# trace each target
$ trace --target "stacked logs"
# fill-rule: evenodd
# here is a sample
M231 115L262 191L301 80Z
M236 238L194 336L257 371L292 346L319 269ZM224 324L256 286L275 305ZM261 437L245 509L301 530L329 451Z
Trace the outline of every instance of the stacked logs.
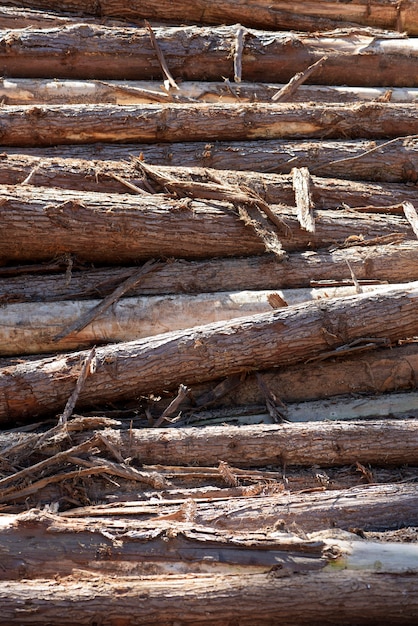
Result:
M0 525L2 548L0 623L203 624L371 624L412 624L417 622L417 550L409 542L416 542L418 411L418 221L416 195L418 160L417 2L372 1L263 4L256 2L84 2L65 0L58 11L49 0L4 1L0 9L1 110L0 199L2 210L0 239Z

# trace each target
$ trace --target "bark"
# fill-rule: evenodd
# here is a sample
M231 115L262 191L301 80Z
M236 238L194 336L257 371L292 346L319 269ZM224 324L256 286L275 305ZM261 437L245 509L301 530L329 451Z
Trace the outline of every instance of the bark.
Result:
M97 575L129 575L170 574L175 567L176 573L244 574L267 573L275 566L284 575L333 569L337 576L341 569L386 574L417 574L418 546L393 543L364 542L345 533L334 533L336 537L327 537L325 533L316 533L313 540L283 533L281 538L276 532L255 533L237 532L227 533L213 529L196 528L191 524L178 523L174 534L171 523L159 524L155 529L127 520L118 520L120 541L113 541L115 524L104 519L92 523L88 520L62 518L48 514L40 514L35 510L19 516L6 516L0 531L2 539L7 547L3 553L1 579L5 581L71 575L75 568Z
M355 141L332 141L314 140L310 141L264 140L241 142L195 142L156 144L99 144L62 146L47 148L10 148L0 156L4 160L9 155L25 155L38 157L42 159L56 158L109 161L125 160L130 161L133 156L138 157L142 154L146 162L158 165L175 165L208 167L227 170L237 169L264 172L290 173L292 167L308 167L312 174L334 178L396 182L418 182L418 139L411 137L400 137L390 142L361 140ZM94 171L91 163L86 175L90 177Z
M12 187L3 186L0 191L0 201L3 208L2 227L0 234L0 262L32 262L50 260L58 255L73 254L80 260L110 264L133 263L152 257L208 258L218 256L232 256L260 254L265 250L264 244L250 224L246 225L237 215L232 203L212 200L171 199L161 195L138 196L80 192L67 190L35 189L28 186ZM371 244L380 242L376 238L399 233L398 239L415 237L406 217L330 210L316 212L316 233L309 233L301 229L294 209L274 206L273 214L283 222L282 233L271 223L271 232L279 237L284 249L289 252L308 248L312 249L343 244L350 235L352 244L370 240Z
M418 335L417 316L418 301L416 283L411 283L403 289L388 290L385 294L365 294L317 303L313 302L247 318L168 333L137 341L111 345L97 349L97 368L95 373L87 379L79 398L79 406L83 406L136 397L140 394L176 387L180 384L189 385L239 373L249 369L261 369L304 361L361 338L376 337L391 342ZM62 357L28 361L2 369L0 379L0 418L3 422L30 418L62 409L78 378L80 361L86 354L76 352Z
M126 430L105 429L104 434L125 459L129 456L143 464L193 466L218 466L220 459L235 467L247 467L281 466L285 467L304 466L333 467L347 465L353 465L357 462L373 466L418 465L418 423L414 420L383 419L371 421L293 423L277 425L260 424L249 426L218 426L203 428L138 429ZM74 441L78 443L85 441L92 433L74 435ZM57 452L53 446L51 452Z
M379 282L400 283L418 279L418 243L412 240L395 245L359 246L329 252L324 250L289 254L285 263L278 263L272 255L268 255L240 258L224 258L200 261L173 260L160 265L151 273L144 275L140 283L129 292L130 296L174 294L261 289L271 290L314 287L332 288L339 285L353 285L347 260L360 284ZM105 297L136 271L136 267L111 267L92 269L82 269L75 264L67 275L69 259L64 259L49 269L49 265L8 267L0 267L0 304L18 302L51 302L61 300L79 300Z
M268 312L272 310L269 298L278 294L289 306L313 300L318 301L356 294L356 286L334 287L277 291L243 291L204 293L191 296L184 295L125 298L111 304L106 311L93 313L101 304L101 300L94 300L47 303L21 303L4 305L0 312L0 356L26 355L87 348L89 346L130 341L172 331ZM383 292L397 285L365 285L361 288L365 292Z
M417 589L417 575L381 575L349 571L336 574L327 572L280 578L263 574L232 576L216 575L152 577L143 579L122 577L117 579L84 577L59 580L11 581L2 583L0 594L1 624L40 624L53 623L59 626L76 624L89 625L98 620L104 626L177 623L182 626L187 624L221 626L232 626L238 622L244 626L253 626L255 615L258 624L269 626L279 623L288 626L320 624L332 626L338 613L338 623L344 626L352 624L365 625L383 623L394 626L415 624L418 614Z
M245 38L242 56L242 80L249 81L287 83L295 74L304 70L324 56L329 56L328 60L311 75L310 84L362 86L418 87L418 79L415 70L416 42L400 35L363 32L340 32L322 33L320 37L291 32L275 33L267 31L250 31ZM20 78L58 78L136 80L161 80L161 68L147 28L112 28L90 24L80 24L50 29L18 29L4 33L0 47L0 63L4 75ZM220 80L234 77L234 53L237 36L237 26L191 27L165 27L153 29L169 70L175 79L192 80Z
M121 2L114 0L102 0L99 7L93 0L86 2L78 0L66 0L60 3L61 10L82 12L99 17L115 17L141 23L143 19L187 22L201 22L211 24L232 24L238 21L246 26L263 28L316 31L320 29L328 29L353 23L393 30L404 30L411 34L418 34L418 19L416 14L417 4L414 0L406 4L399 5L389 0L379 0L369 4L366 0L358 0L342 6L337 0L321 0L314 4L301 0L290 8L287 1L275 2L273 6L254 0L240 4L232 0L221 0L208 4L202 0L198 1L186 0L174 4L168 0L161 1L157 4L151 0L139 3ZM12 6L25 6L48 10L56 10L56 4L50 0L26 0L22 3L15 0L6 0L5 5Z
M283 84L245 82L233 83L224 81L218 82L187 81L180 83L178 91L169 93L162 88L161 81L87 81L73 80L11 79L3 78L0 84L0 95L8 105L35 104L80 104L95 103L130 104L179 101L185 100L209 102L271 102L273 96L282 88ZM388 102L416 102L418 98L418 89L411 88L359 87L315 85L300 85L289 100L297 102L357 102L361 100L378 101L388 97ZM0 10L0 28L2 23L2 15Z
M273 138L316 138L326 136L330 138L396 138L402 135L418 135L418 123L415 104L362 103L351 107L339 104L327 104L313 105L309 103L295 104L291 103L267 104L181 104L127 105L123 107L112 105L77 105L57 106L9 107L2 110L1 120L2 124L0 137L3 146L43 146L73 143L110 142L163 142L208 140L247 140Z
M56 4L50 7L50 11L31 9L30 8L24 9L21 3L14 7L9 4L7 7L5 2L1 4L0 11L0 29L48 28L47 29L75 24L79 24L81 20L81 15L58 12ZM105 20L100 20L100 23L109 26L124 26L125 24L119 20L107 19ZM82 19L83 23L97 23L97 18L92 16L84 15Z
M135 193L135 189L129 188L130 183L136 188L149 191L149 181L145 180L137 161L133 159L128 163L122 161L94 161L45 157L36 157L23 154L10 154L0 160L0 184L18 184L23 183L38 186L49 186L76 190L115 193ZM416 198L415 188L404 184L347 182L342 179L312 176L311 181L311 192L316 209L338 208L344 205L352 207L364 207L371 206L382 207L394 205L408 201L413 203ZM227 185L248 187L252 189L268 203L295 205L295 192L293 188L292 174L265 174L256 172L163 166L151 168L164 177L176 179L183 182L191 181L212 184L214 193L219 189L217 185L221 182ZM179 195L193 195L192 186L189 191L179 189ZM402 215L403 209L399 208L398 212ZM161 189L160 185L153 185Z
M330 528L373 530L388 530L415 524L418 501L418 489L416 485L396 485L369 485L340 491L291 494L284 492L272 495L211 500L207 502L197 501L193 510L192 519L195 524L229 530L245 528L249 532L276 525L285 529L297 528L302 532L314 532ZM61 514L65 517L96 517L109 516L114 517L132 515L137 518L157 522L167 520L187 521L187 508L184 503L176 504L168 500L155 504L137 500L137 502L117 503L84 507L67 511Z

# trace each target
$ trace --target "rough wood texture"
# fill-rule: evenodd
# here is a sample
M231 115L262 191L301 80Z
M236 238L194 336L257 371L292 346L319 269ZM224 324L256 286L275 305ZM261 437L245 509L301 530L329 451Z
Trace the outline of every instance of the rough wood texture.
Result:
M416 420L396 420L387 419L370 421L289 423L277 425L260 424L251 426L215 426L199 428L139 429L126 430L106 429L103 434L120 452L124 458L131 456L142 464L202 466L217 466L221 459L235 467L292 466L315 466L326 467L353 465L357 462L381 466L418 465L418 424ZM74 442L80 443L91 436L91 432L74 436Z
M210 257L261 254L266 248L251 226L241 222L232 203L212 200L171 199L161 195L139 196L81 192L40 188L3 186L0 190L0 201L3 211L0 235L0 263L48 261L60 254L72 253L81 260L103 263L133 263L152 257L206 258ZM352 243L398 233L408 238L416 238L406 217L345 211L316 211L317 224L315 233L309 233L301 229L294 209L277 206L272 207L273 214L284 221L282 232L272 225L286 251L319 248L336 244L343 245L348 236L356 236Z
M410 34L418 34L417 4L415 0L400 5L392 0L375 0L371 2L363 0L342 4L336 0L320 0L315 3L300 0L289 7L289 3L284 0L271 3L254 0L247 2L237 2L233 0L219 0L208 3L203 0L183 0L174 4L168 0L163 0L157 3L152 0L147 0L140 3L112 0L101 0L100 5L93 1L66 0L60 3L60 10L82 12L102 18L107 17L116 17L141 23L143 19L175 21L187 21L214 24L234 23L239 22L247 26L276 29L303 30L316 31L320 29L328 29L353 23L393 30L406 31ZM51 0L25 0L21 3L14 0L7 0L3 3L7 6L24 6L55 11L57 5Z
M393 341L418 334L418 295L416 283L411 283L403 289L388 290L384 295L365 294L317 303L309 303L247 318L164 334L151 338L97 348L97 371L87 379L79 398L79 406L132 397L178 386L184 384L188 385L238 373L249 369L260 369L303 361L363 337L378 337ZM80 362L87 354L80 352L61 357L23 362L0 370L0 421L19 420L61 410L74 388L79 372Z
M158 165L175 165L209 167L220 169L254 170L260 172L290 173L293 166L301 167L308 166L311 173L332 178L336 176L343 179L395 182L418 182L418 139L411 137L400 137L395 140L388 141L328 141L314 140L310 141L264 140L245 142L195 142L156 144L93 144L64 146L45 148L9 148L2 155L3 160L9 155L25 155L43 158L59 158L108 161L127 160L142 155L146 162Z
M3 146L47 146L52 144L87 143L103 141L114 142L162 142L207 140L208 134L212 140L247 140L273 138L316 138L326 136L330 138L389 138L418 134L418 123L415 104L363 103L349 107L339 104L288 103L270 104L245 103L241 104L168 104L163 107L159 104L129 105L122 107L114 105L84 105L11 107L3 108L0 113L1 131L0 137Z
M410 484L372 485L357 487L345 490L297 494L281 492L268 496L243 497L196 502L193 517L194 524L228 530L240 528L254 531L277 524L285 529L297 528L303 532L313 532L329 528L375 530L388 530L415 524L418 501L418 486ZM157 504L138 500L133 502L88 506L70 510L61 514L66 517L92 516L92 517L133 515L141 519L161 521L172 519L185 522L187 514L183 503L174 503L169 500L161 501Z
M299 288L318 286L328 287L353 284L347 260L359 281L399 283L418 279L418 243L412 240L395 245L355 246L330 252L325 250L290 253L285 262L279 264L273 255L231 258L221 258L204 261L173 260L161 265L151 273L143 277L140 283L129 292L130 296L174 294L240 290ZM107 296L122 282L137 271L136 267L81 268L73 265L71 275L67 274L69 259L64 258L50 268L50 264L34 266L0 267L0 304L25 301L34 302L46 302L60 300L77 300Z
M371 622L396 626L415 625L418 614L418 587L416 575L380 575L350 571L337 573L316 573L282 578L267 574L231 576L216 575L152 577L141 580L121 577L115 581L108 578L90 578L54 580L16 581L2 582L0 594L1 620L3 624L38 624L53 623L57 626L90 625L99 615L102 626L131 626L170 623L219 626L230 626L238 620L241 626L253 626L255 614L259 625L273 626L279 622L285 626L320 624L334 626L336 613L341 626L369 626Z
M136 193L128 186L132 183L137 188L149 191L137 160L123 161L95 160L94 163L88 160L66 159L18 154L6 154L0 160L0 184L18 184L23 183L38 186L50 186L77 190L116 193ZM413 203L417 200L415 187L402 184L346 181L342 179L312 176L310 188L316 209L336 208L346 205L352 207L374 206L379 207L394 205L408 201ZM206 168L194 168L167 166L160 166L151 168L163 176L185 181L212 183L215 192L219 181L228 185L245 185L255 191L268 203L281 203L291 206L295 204L295 193L292 186L292 175L228 170L217 170ZM153 186L157 189L163 190L158 184ZM188 194L187 189L182 194ZM404 213L401 207L399 213Z
M378 37L373 32L338 32L324 33L319 37L289 32L250 31L245 38L242 59L242 80L250 81L287 83L296 73L302 71L327 54L330 58L308 79L313 84L365 86L418 87L415 66L417 53L415 40L393 35ZM161 69L147 29L143 28L112 28L87 24L80 24L51 29L17 29L3 34L0 49L0 66L4 74L16 78L56 78L140 80L161 79ZM233 53L237 35L237 26L192 27L165 27L153 29L169 69L175 79L194 80L221 80L225 77L233 80L234 72Z

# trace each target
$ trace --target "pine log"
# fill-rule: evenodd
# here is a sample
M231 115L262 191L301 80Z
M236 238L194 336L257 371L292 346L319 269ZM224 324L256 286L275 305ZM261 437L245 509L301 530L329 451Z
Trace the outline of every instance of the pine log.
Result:
M415 104L409 103L401 105L379 102L354 105L300 103L256 104L168 104L163 107L159 104L129 105L121 107L115 105L11 106L0 111L1 133L2 146L42 146L54 144L87 143L102 141L119 142L163 142L208 140L247 140L273 138L316 138L326 136L330 138L396 138L402 135L418 135L418 121Z
M304 70L324 56L328 56L328 60L309 77L310 84L362 86L418 87L418 79L415 72L417 41L395 34L348 30L324 33L314 36L291 32L250 31L244 39L241 80L249 81L287 83L295 74ZM69 78L86 79L145 80L162 78L161 68L147 28L113 28L89 24L81 24L48 29L15 29L11 32L4 31L0 48L0 66L4 75L16 78ZM220 80L234 77L234 54L237 36L237 26L191 27L165 27L152 29L173 79L194 80Z
M418 486L411 484L359 486L346 490L297 494L293 493L279 492L269 496L242 497L203 501L197 501L193 509L192 519L195 524L227 530L240 529L257 530L277 524L284 529L296 528L303 532L314 532L330 528L373 530L389 530L415 524L418 501ZM134 501L82 507L60 513L65 517L100 517L109 516L116 517L132 515L139 519L158 521L170 520L187 521L187 513L184 502L178 503L168 500L151 503L139 500Z
M325 250L290 253L285 262L279 264L273 255L232 258L224 258L201 261L172 260L161 264L152 272L143 276L141 282L129 291L130 296L177 294L224 291L265 289L270 290L315 287L325 288L353 284L347 260L360 284L385 282L396 283L418 280L418 242L411 240L396 245L360 246L338 249L331 252ZM62 263L55 263L51 270L49 264L0 267L0 303L31 302L46 302L100 298L107 296L119 285L137 271L136 267L81 268L73 264L71 274L67 274L69 259L62 259Z
M140 394L173 388L181 384L189 385L239 373L249 369L262 369L303 361L359 339L373 337L393 342L403 338L418 336L418 300L416 283L410 283L403 289L392 289L383 294L364 294L318 303L314 302L228 322L222 322L183 331L176 331L137 341L106 346L97 349L97 368L94 375L88 377L79 396L78 405L83 406L136 397ZM80 372L80 361L88 355L82 351L59 357L25 361L0 370L0 420L4 422L25 419L61 410L73 391Z
M117 520L120 540L114 543L115 524L103 518L92 524L90 520L65 518L33 510L17 516L7 515L1 520L0 537L7 547L3 556L0 576L3 581L70 575L78 568L96 575L128 575L171 574L174 568L177 573L244 573L269 572L274 565L287 575L320 571L332 571L337 575L342 569L383 574L418 574L418 546L413 544L366 542L353 535L334 532L335 538L329 533L314 533L314 539L302 539L295 535L267 530L264 534L241 531L229 533L214 529L194 527L191 523L175 523L176 532L172 532L173 523L159 523L154 530L147 525L128 520ZM44 550L47 542L50 549ZM22 554L22 543L26 547Z
M149 181L144 180L138 161L132 158L129 164L124 161L94 161L31 156L23 154L9 154L0 160L0 184L28 184L36 186L50 186L76 190L115 193L140 193L141 189L149 192ZM406 202L414 203L416 199L416 188L404 184L347 182L343 179L311 176L311 192L316 209L338 208L343 205L353 207L365 207L369 206L384 207ZM252 189L268 203L294 205L295 199L291 174L272 174L256 172L165 166L151 168L164 177L185 181L192 181L210 184L216 189L220 181L226 185L240 186L244 185ZM192 195L194 190L179 190L179 195ZM163 186L153 185L161 190ZM401 206L398 213L403 213Z
M104 312L92 313L101 306L101 300L59 301L52 303L21 303L4 305L0 310L0 356L26 355L83 349L89 346L130 341L169 332L271 311L271 298L278 295L289 306L311 301L321 301L355 294L358 289L354 286L265 291L239 291L207 293L188 295L141 297L125 297L110 305ZM363 285L362 291L368 293L382 293L402 285Z
M1 622L5 625L43 624L52 623L57 626L89 625L98 620L104 626L176 623L183 626L188 624L222 626L239 622L240 626L254 626L254 617L259 625L271 626L278 623L297 626L317 624L332 626L338 614L338 624L365 626L382 623L392 626L415 625L418 613L418 585L416 575L378 574L348 571L337 573L319 572L282 578L266 574L232 576L218 575L177 575L143 578L121 577L116 580L106 577L79 576L60 580L9 581L2 583L0 594Z
M228 170L248 170L264 172L290 173L292 167L308 167L312 174L334 178L396 182L418 182L418 139L411 137L399 137L395 140L388 141L328 141L318 140L306 141L270 140L222 142L216 141L157 144L92 144L37 148L9 148L1 154L1 159L7 159L9 155L26 155L43 159L53 158L80 159L90 161L130 161L132 157L143 157L146 162L158 165L197 166ZM90 177L93 171L89 169L85 174Z
M418 34L417 4L415 0L399 5L389 0L378 0L371 3L361 0L342 5L336 0L320 0L314 4L305 0L301 0L291 6L284 0L269 5L252 0L244 3L238 3L233 0L219 0L209 4L203 1L184 0L174 4L168 0L164 0L157 3L151 0L139 3L111 0L101 0L99 7L93 0L87 2L79 0L66 0L60 3L60 10L81 12L99 17L115 17L141 23L143 19L177 21L182 22L201 22L211 24L233 24L238 21L246 26L263 28L316 31L322 29L328 29L353 23L401 31L405 30L410 34ZM3 3L7 6L23 6L47 10L56 10L56 4L50 0L25 0L21 3L14 0L7 0Z
M319 421L302 423L264 424L241 426L224 426L159 429L148 428L125 430L107 429L103 432L107 440L119 451L123 458L131 457L141 464L193 466L218 466L220 459L232 466L243 468L274 466L286 467L305 466L333 467L361 463L375 466L418 465L418 421L410 419L388 419L377 420L358 420L340 423ZM77 445L92 436L91 432L71 435ZM6 448L11 435L3 434L1 441ZM49 448L45 445L44 454L50 449L54 455L57 451L56 444Z
M272 98L284 85L282 84L245 82L235 83L228 81L197 82L187 81L180 83L178 91L170 93L164 90L160 81L87 81L73 80L11 79L3 78L0 82L0 96L8 105L37 104L79 104L96 103L130 104L179 101L186 100L205 102L271 102ZM291 97L290 101L301 102L357 102L361 100L380 101L387 98L388 102L418 102L418 89L411 88L359 87L315 85L301 85ZM0 28L2 23L2 13L0 8Z
M14 187L1 186L0 201L3 211L0 235L0 263L47 261L61 254L74 254L81 260L110 264L133 263L152 257L208 258L218 256L232 256L260 254L265 250L264 242L251 227L239 219L232 203L215 200L172 199L158 194L143 196L79 192L26 186ZM349 236L352 243L360 243L364 239L378 244L374 239L395 233L408 238L415 238L409 222L402 216L372 214L348 211L316 211L316 233L308 233L300 228L295 209L275 206L271 210L283 223L282 232L277 233L284 249L289 252L308 248L313 249L337 244L342 245ZM272 225L271 232L277 232L277 227Z

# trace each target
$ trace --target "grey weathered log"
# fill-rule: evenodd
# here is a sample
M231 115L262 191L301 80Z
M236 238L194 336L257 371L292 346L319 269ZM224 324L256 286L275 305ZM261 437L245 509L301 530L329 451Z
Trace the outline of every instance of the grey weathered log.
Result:
M357 246L330 252L325 250L290 253L284 263L280 263L271 255L231 258L223 258L199 261L171 260L160 266L152 273L142 278L141 282L128 293L132 296L192 293L237 290L299 288L313 286L332 286L352 284L348 261L359 281L399 283L418 279L418 243L412 240L395 245L367 246ZM137 267L73 268L69 276L66 271L67 264L63 258L61 265L54 266L55 275L47 266L38 266L39 273L34 273L33 265L0 267L0 304L27 301L49 302L59 300L80 300L90 298L102 298L108 295L121 283L136 271Z
M163 107L159 104L128 105L122 106L103 104L91 105L11 106L0 110L0 139L3 146L41 146L98 142L163 142L211 140L216 141L297 138L372 138L379 139L418 134L418 122L415 103L396 104L380 103L362 103L351 106L339 104L289 103L269 104L262 103L224 104L168 104Z
M228 81L182 81L177 92L168 92L164 90L161 81L117 81L25 79L3 78L0 82L0 96L8 104L77 104L98 103L129 104L180 101L185 100L207 102L247 102L271 102L273 95L284 86L277 83L245 82L235 83ZM363 100L381 100L387 97L389 102L416 102L418 98L418 88L356 87L317 85L301 85L288 100L299 102L313 101L318 102L357 102ZM0 28L2 23L2 15L0 7Z
M114 626L121 623L132 626L170 623L219 626L238 621L241 626L253 626L255 614L258 624L269 626L276 624L311 625L316 622L326 626L334 626L336 614L340 625L345 626L352 624L367 626L372 623L384 623L390 626L414 626L418 615L418 584L416 575L379 574L350 572L319 572L282 578L267 574L260 574L232 576L203 574L197 576L171 575L166 577L132 578L87 577L58 580L8 581L2 583L0 594L0 608L3 624L30 625L53 623L57 626L89 625L98 619L103 626Z
M212 200L171 199L160 194L146 196L138 195L93 193L43 188L1 186L0 201L3 211L0 235L0 263L45 261L63 254L73 254L82 260L109 264L134 263L147 258L166 257L201 258L261 254L265 249L264 244L252 228L239 219L232 203ZM403 216L379 215L349 211L316 211L317 228L315 233L308 233L300 228L294 209L272 205L273 214L284 221L282 232L277 233L285 251L319 248L342 243L350 236L357 236L359 241L397 233L407 238L415 237L410 225Z
M138 157L142 154L146 162L158 165L196 166L223 169L253 170L260 172L290 173L292 167L309 167L310 172L319 176L336 177L352 180L367 180L393 182L416 182L418 178L418 139L411 137L400 137L393 142L368 140L347 141L313 140L309 141L271 140L261 140L244 142L215 142L211 141L158 144L92 144L51 147L21 148L9 148L1 154L4 160L9 155L26 155L43 159L53 158L80 159L90 161L130 161L132 157ZM90 178L95 170L91 162L85 175Z
M403 289L392 289L383 294L364 294L318 303L314 302L224 323L219 323L158 335L152 338L97 348L97 371L87 379L79 398L78 407L135 397L142 394L178 387L180 383L188 385L238 373L250 369L262 369L304 361L361 338L376 337L391 342L418 335L418 288L416 283L410 283ZM86 353L78 352L60 357L26 361L0 369L0 418L2 422L26 419L61 410L72 391L78 377L80 364Z
M313 4L304 0L300 0L290 6L286 0L275 1L273 5L268 5L252 0L243 4L228 0L219 0L208 4L202 0L184 0L175 3L165 0L156 3L152 0L139 3L111 0L101 0L100 5L93 1L67 0L60 3L60 9L92 15L98 18L115 17L141 23L143 19L188 22L200 22L212 24L220 24L240 22L246 26L269 28L276 30L303 30L314 31L339 27L352 23L408 32L412 34L418 34L417 4L415 0L399 5L389 0L380 0L369 4L364 0L358 0L342 6L337 0L321 0ZM7 6L23 6L56 11L56 4L51 0L25 0L21 2L14 0L7 0L3 3Z
M9 154L0 160L0 184L20 184L27 180L30 185L60 187L68 189L114 193L136 193L127 185L132 184L137 188L150 192L137 160L123 161L95 160L94 164L87 160L67 159L48 157L38 157L21 154ZM408 201L414 203L416 199L416 188L402 184L346 181L342 179L313 176L311 180L311 191L316 208L337 208L343 205L354 207L375 206L379 207L399 204ZM155 167L151 168L163 176L185 181L212 183L215 192L218 188L219 181L225 184L234 186L245 185L255 191L268 203L281 203L291 206L295 204L295 195L292 185L292 175L228 170L166 166ZM183 193L187 195L187 188ZM399 213L403 212L400 206Z
M313 73L308 82L314 84L363 86L416 87L418 83L415 72L416 42L401 35L357 30L322 33L320 37L292 32L249 31L245 38L242 59L242 80L287 83L292 77L324 56L330 55L327 62ZM11 33L4 30L0 50L0 66L4 74L17 78L56 78L140 80L162 79L161 68L146 28L114 28L90 24L81 24L48 29L16 29ZM175 79L194 80L221 80L225 77L233 80L234 74L233 54L237 31L237 26L191 27L162 27L153 29L169 69Z
M81 14L68 13L58 10L56 4L51 4L48 10L40 10L28 8L22 8L22 3L15 3L15 7L10 4L3 3L0 7L0 29L7 29L42 28L52 28L65 26L73 24L88 23L97 23L97 17L85 14L81 17ZM109 26L117 26L121 27L127 24L120 20L111 18L107 19L101 19L100 23Z
M377 531L396 529L402 526L414 526L416 522L416 512L418 504L418 486L414 484L388 484L360 486L338 491L318 491L314 493L289 493L282 491L266 496L243 497L195 502L193 522L199 525L231 530L241 528L248 530L257 530L277 524L285 529L297 528L303 532L313 532L331 528L372 530ZM168 500L157 502L134 501L81 507L61 513L66 517L99 517L110 516L114 517L130 515L147 520L163 521L165 519L185 520L187 513L183 502L178 503Z

